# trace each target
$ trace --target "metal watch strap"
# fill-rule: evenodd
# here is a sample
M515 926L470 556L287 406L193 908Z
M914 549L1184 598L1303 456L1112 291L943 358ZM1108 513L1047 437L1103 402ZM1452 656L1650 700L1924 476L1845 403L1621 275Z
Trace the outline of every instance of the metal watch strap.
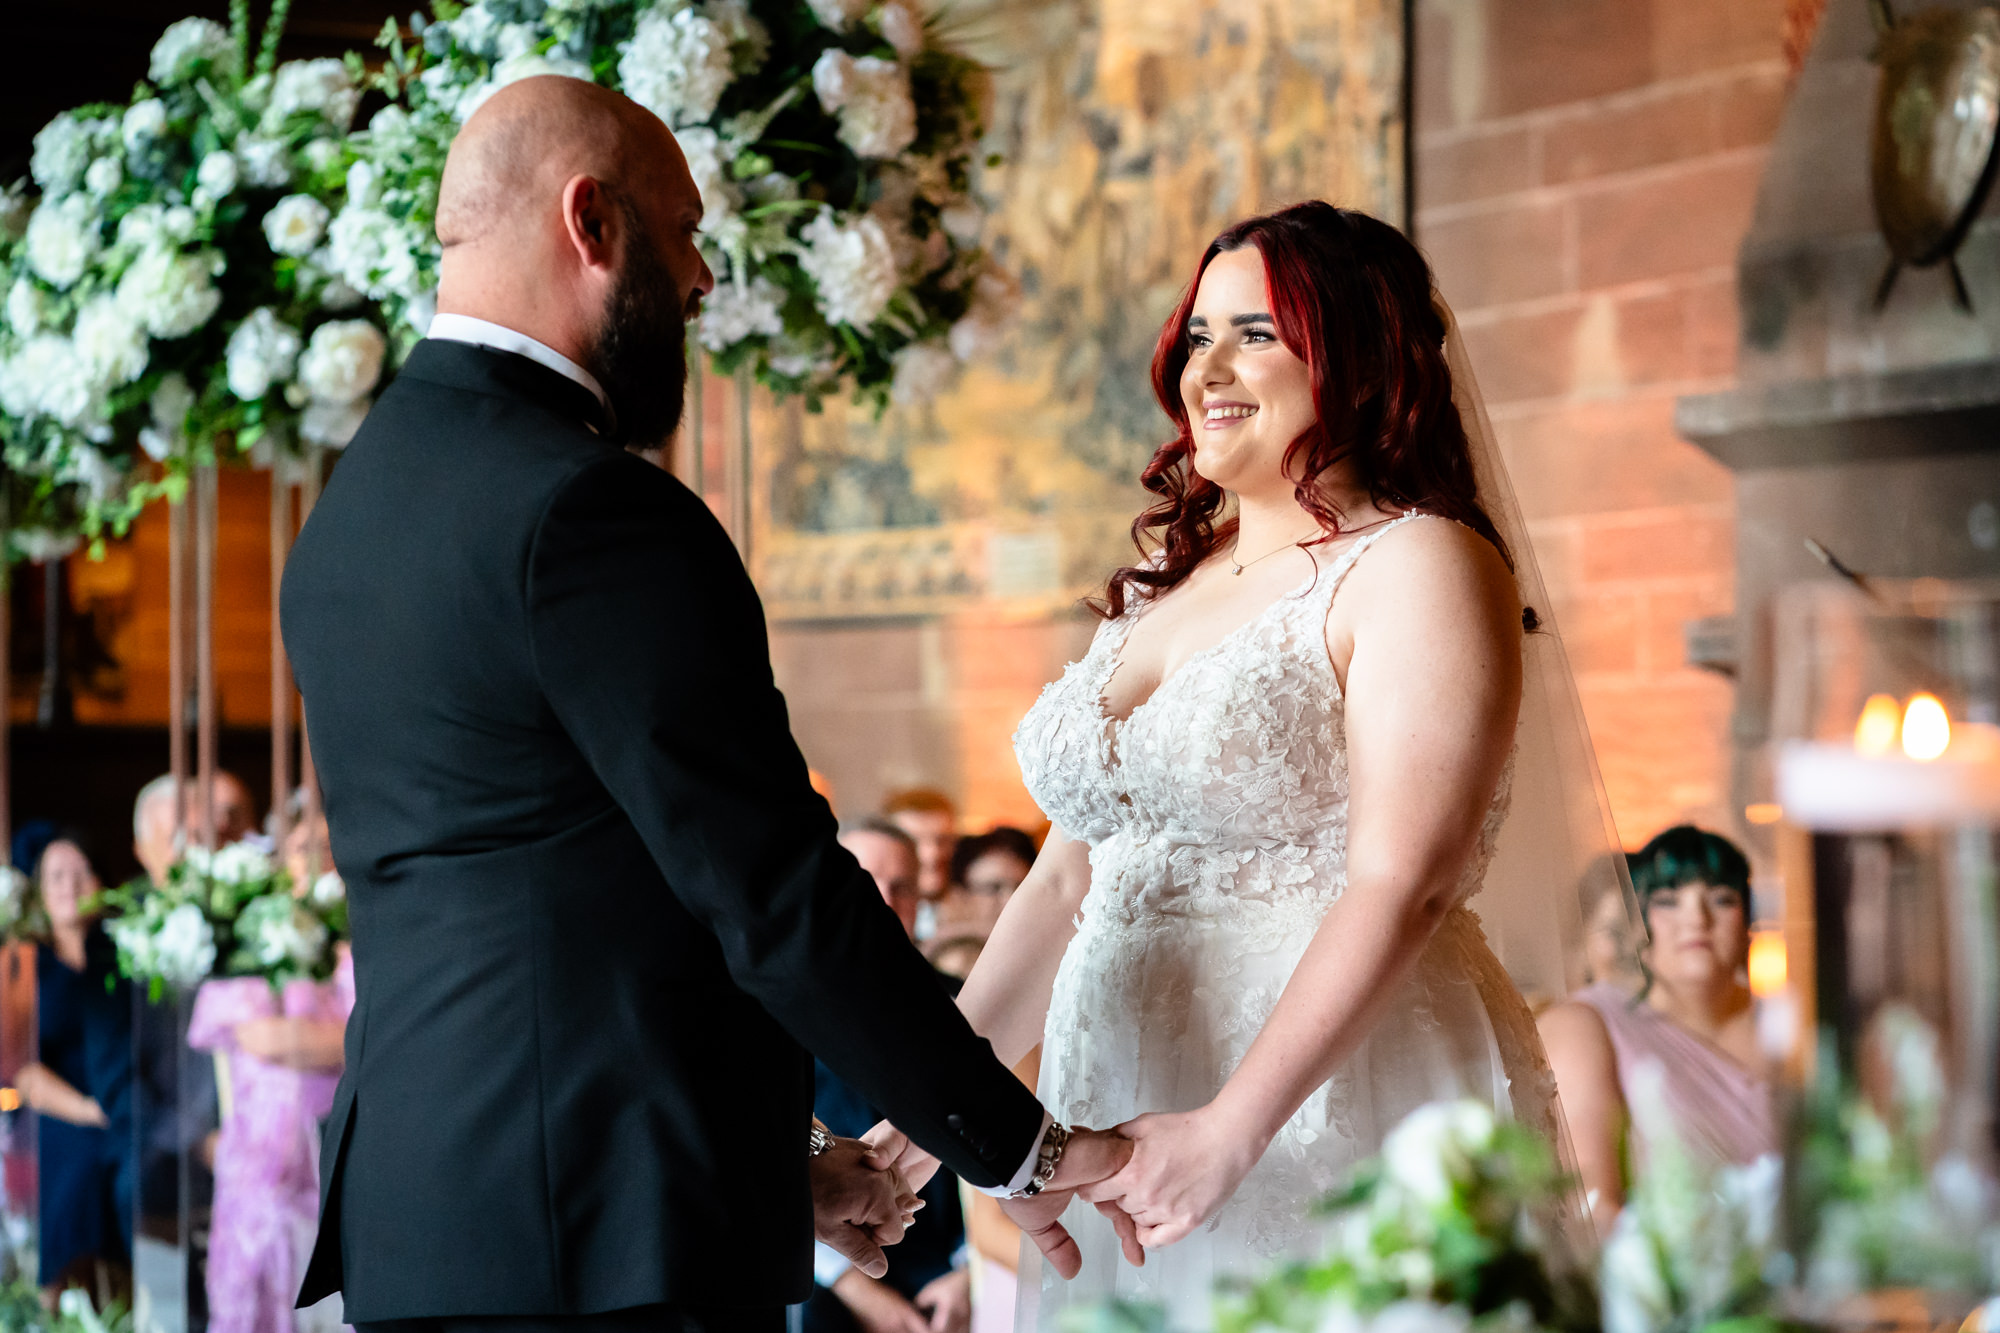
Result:
M822 1125L815 1123L811 1128L809 1139L809 1157L818 1157L835 1147L835 1139Z
M1070 1129L1058 1122L1053 1122L1044 1136L1039 1149L1035 1171L1029 1182L1009 1197L1019 1199L1033 1198L1047 1188L1056 1173L1072 1134Z

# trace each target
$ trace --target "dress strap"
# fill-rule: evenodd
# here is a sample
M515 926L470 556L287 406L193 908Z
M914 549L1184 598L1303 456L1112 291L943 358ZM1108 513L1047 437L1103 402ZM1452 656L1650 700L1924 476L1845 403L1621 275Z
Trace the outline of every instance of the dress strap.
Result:
M1325 572L1309 600L1323 612L1328 608L1338 589L1361 556L1379 540L1398 527L1413 520L1432 516L1424 511L1412 509L1402 514L1363 536L1340 555Z

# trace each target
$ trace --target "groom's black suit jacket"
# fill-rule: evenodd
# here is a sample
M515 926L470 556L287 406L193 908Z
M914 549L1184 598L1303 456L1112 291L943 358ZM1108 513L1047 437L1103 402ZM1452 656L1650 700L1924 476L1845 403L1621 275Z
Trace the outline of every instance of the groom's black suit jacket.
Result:
M1033 1149L1042 1109L966 1024L858 865L837 844L830 810L812 791L770 671L762 609L735 551L703 502L675 480L588 429L597 403L583 388L528 359L464 344L422 342L347 450L294 550L282 586L283 634L297 673L339 870L349 886L358 997L322 1161L322 1226L301 1299L343 1290L348 1321L444 1315L589 1313L644 1304L777 1305L809 1294L811 1222L806 1167L814 1052L975 1186L1003 1185Z

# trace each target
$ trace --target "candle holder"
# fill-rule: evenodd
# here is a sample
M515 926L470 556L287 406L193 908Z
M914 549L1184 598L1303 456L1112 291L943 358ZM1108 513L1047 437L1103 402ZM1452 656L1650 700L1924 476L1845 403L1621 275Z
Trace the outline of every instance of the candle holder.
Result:
M1788 591L1778 603L1774 765L1779 803L1784 962L1759 1004L1790 1017L1776 1044L1786 1104L1786 1272L1800 1315L1817 1323L1901 1327L1955 1323L1993 1289L1997 1259L1995 1106L2000 1074L2000 934L1994 911L2000 809L2000 585L1930 582L1807 585Z

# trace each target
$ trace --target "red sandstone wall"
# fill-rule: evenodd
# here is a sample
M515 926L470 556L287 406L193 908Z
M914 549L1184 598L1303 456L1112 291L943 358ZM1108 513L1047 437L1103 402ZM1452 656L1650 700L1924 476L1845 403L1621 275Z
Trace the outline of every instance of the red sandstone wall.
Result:
M1684 666L1682 623L1733 608L1731 475L1672 431L1674 398L1727 385L1735 372L1736 310L1733 269L1785 92L1781 0L1423 0L1419 7L1416 137L1417 232L1463 325L1568 640L1621 835L1632 846L1680 818L1727 825L1728 681Z

